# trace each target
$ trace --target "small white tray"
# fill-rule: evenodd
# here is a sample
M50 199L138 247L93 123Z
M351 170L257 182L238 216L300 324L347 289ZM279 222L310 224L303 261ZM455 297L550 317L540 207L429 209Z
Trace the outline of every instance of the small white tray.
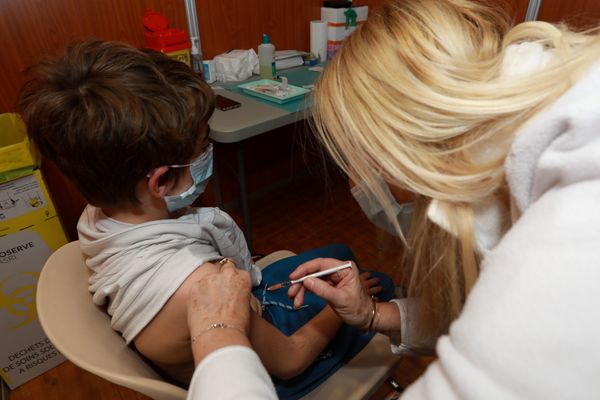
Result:
M301 98L310 91L301 87L289 84L287 86L288 90L284 93L278 93L277 88L282 82L267 79L264 79L237 85L244 93L277 103L281 104Z

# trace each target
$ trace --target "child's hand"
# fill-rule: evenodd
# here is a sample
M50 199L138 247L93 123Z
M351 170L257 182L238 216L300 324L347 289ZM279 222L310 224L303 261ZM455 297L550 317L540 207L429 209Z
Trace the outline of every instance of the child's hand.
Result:
M382 287L380 284L380 279L376 277L372 277L371 272L362 272L359 276L362 285L367 293L372 296L376 295L382 291Z

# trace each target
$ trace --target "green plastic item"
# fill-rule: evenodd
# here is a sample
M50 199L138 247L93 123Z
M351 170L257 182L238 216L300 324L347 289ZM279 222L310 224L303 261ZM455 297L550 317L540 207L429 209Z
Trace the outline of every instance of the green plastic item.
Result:
M347 29L350 27L356 27L357 25L357 18L358 18L357 14L355 10L351 8L349 8L344 12L345 18L345 28Z

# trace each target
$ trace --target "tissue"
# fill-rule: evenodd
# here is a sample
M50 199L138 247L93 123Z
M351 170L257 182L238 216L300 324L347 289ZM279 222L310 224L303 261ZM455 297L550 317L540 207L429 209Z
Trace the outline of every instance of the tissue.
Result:
M218 55L214 58L215 69L216 75L216 79L221 82L240 81L250 78L252 75L254 68L258 66L258 57L256 53L252 48L248 50L233 50L229 52Z

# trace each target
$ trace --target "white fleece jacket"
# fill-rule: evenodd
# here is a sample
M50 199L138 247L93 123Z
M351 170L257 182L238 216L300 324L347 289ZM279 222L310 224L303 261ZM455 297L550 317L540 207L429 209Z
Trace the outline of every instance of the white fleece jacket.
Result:
M441 338L437 346L439 361L431 365L423 376L405 392L405 399L588 399L600 396L600 292L597 287L600 280L600 63L596 63L573 87L547 110L529 122L517 135L506 163L506 172L511 192L521 216L483 261L481 275L469 296L461 316L451 325L449 335Z
M438 341L437 348L439 359L428 368L424 375L405 391L402 399L587 399L600 397L600 229L600 63L597 63L566 93L545 111L534 118L518 133L506 162L506 172L512 194L521 216L483 260L481 275L470 293L461 316L451 325L449 333ZM220 399L264 399L277 397L263 394L249 397L235 390L235 386L216 388L193 386L188 399L204 399L217 392ZM228 377L264 387L269 384L252 370L228 368ZM220 352L209 359L211 369L199 367L195 378L211 382L210 373L220 373L217 365ZM235 357L229 351L223 363ZM256 369L263 368L256 361Z
M81 216L78 225L79 241L88 267L92 270L89 289L93 294L93 302L98 305L108 304L108 312L111 316L111 326L122 334L128 344L151 321L186 278L202 264L227 257L233 259L238 267L250 271L254 285L260 284L261 270L252 263L251 256L242 233L230 216L217 208L189 208L188 213L176 219L159 220L140 224L126 224L109 218L98 208L88 205Z

